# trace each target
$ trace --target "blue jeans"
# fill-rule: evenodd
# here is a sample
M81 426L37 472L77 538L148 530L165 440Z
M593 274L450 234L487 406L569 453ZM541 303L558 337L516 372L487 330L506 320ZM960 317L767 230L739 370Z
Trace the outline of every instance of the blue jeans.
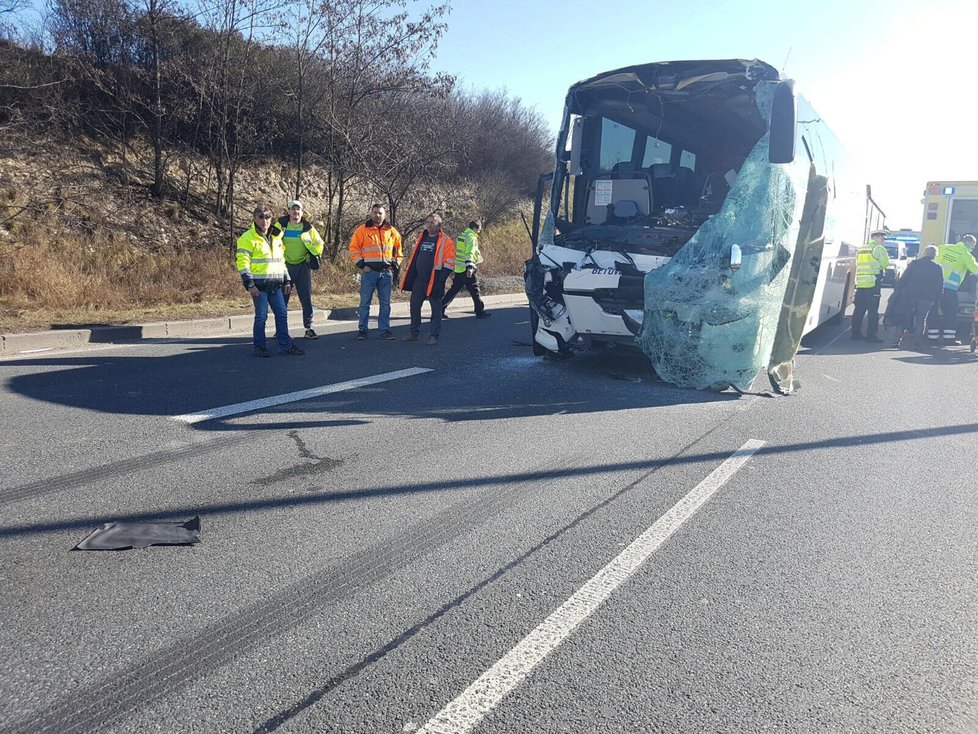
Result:
M292 285L292 292L297 295L301 304L304 329L311 329L313 325L313 306L311 300L311 270L307 262L296 265L288 264L286 265ZM285 298L286 307L290 298Z
M253 341L255 349L266 347L265 325L267 320L267 313L270 305L275 319L275 336L278 343L279 351L286 351L294 344L288 332L287 310L282 288L277 286L273 291L260 290L257 298L253 299L255 310L255 316L253 334Z
M358 330L364 332L368 331L369 311L374 291L376 290L380 306L379 313L378 326L381 331L386 331L390 329L390 319L392 284L392 275L390 271L372 271L361 271L360 291L359 320Z

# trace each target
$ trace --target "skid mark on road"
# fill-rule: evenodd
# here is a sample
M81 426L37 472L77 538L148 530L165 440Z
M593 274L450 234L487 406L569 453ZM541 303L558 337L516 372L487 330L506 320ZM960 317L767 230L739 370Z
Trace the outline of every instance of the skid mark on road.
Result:
M278 729L307 709L313 707L340 685L354 678L371 666L406 644L422 632L499 579L531 559L542 550L565 537L568 533L613 504L647 480L663 467L671 465L701 439L696 439L685 446L673 457L643 472L640 476L587 510L487 577L482 579L427 617L349 667L337 673L294 705L287 708L270 718L255 730L252 734L267 734ZM724 464L699 485L697 489L708 485L712 478L725 477L723 466L730 468L744 448L727 459ZM751 454L758 449L748 442L747 446ZM687 499L695 494L695 490L687 495ZM759 448L764 442L755 442Z
M181 640L174 641L104 680L93 682L51 702L49 707L3 729L4 734L29 734L98 731L132 711L146 707L178 691L213 670L224 665L313 618L329 613L329 608L359 590L388 577L463 534L474 531L524 498L529 482L555 480L563 471L551 461L528 481L513 483L507 488L483 492L454 505L395 536L350 555L338 565L319 571L215 622Z
M626 581L633 576L644 562L654 553L688 520L765 444L761 441L749 440L592 578L544 621L455 699L424 725L419 734L462 734L470 731L510 692L518 686L541 661L555 649Z
M137 472L160 467L172 463L186 462L190 459L215 451L234 447L249 440L249 436L237 436L233 437L223 437L203 443L195 442L176 448L138 456L105 465L0 490L0 506L53 493L66 491Z

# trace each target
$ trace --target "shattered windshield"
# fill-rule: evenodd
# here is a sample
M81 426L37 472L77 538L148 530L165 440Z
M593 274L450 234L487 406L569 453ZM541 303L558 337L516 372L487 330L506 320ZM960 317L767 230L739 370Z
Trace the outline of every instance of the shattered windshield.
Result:
M666 265L645 275L645 319L638 341L661 378L676 385L702 389L732 385L744 391L749 388L755 375L766 365L771 354L788 278L787 267L795 248L808 177L808 161L799 155L791 165L771 165L768 160L768 135L763 136L750 152L719 213L707 221ZM757 89L757 105L766 118L770 115L773 86L761 82ZM735 244L743 253L742 265L736 271L729 267L731 246Z

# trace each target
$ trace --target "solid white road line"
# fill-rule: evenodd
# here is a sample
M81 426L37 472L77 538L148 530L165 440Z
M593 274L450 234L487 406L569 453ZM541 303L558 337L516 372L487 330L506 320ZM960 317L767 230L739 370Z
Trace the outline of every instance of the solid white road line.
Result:
M431 369L414 367L397 371L375 375L348 381L266 398L231 405L194 413L174 416L175 420L189 424L261 410L273 406L304 400L328 394L351 390L366 386L421 374L432 371Z
M471 731L504 697L521 683L536 665L555 649L623 583L722 486L737 472L765 442L756 440L749 440L574 594L544 621L466 689L460 696L446 706L419 730L419 734L460 734Z

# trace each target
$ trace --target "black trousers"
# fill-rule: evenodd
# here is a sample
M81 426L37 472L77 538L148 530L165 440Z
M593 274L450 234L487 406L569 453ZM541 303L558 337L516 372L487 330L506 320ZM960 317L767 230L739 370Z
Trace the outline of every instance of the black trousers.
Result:
M477 271L473 271L471 277L465 272L454 274L452 285L442 300L442 309L445 309L463 289L467 290L473 301L476 315L481 314L485 309L485 304L481 298L479 284L477 275Z
M294 289L298 296L302 307L303 326L307 329L313 328L313 308L311 300L311 270L307 261L298 265L286 264L287 269ZM289 298L285 298L287 307Z
M442 317L441 297L435 292L430 297L426 295L426 284L418 279L412 289L409 302L410 320L410 332L415 335L420 334L422 319L422 306L427 301L431 310L430 323L430 335L436 338L440 336Z
M958 292L947 289L944 289L937 304L931 310L927 317L928 323L928 332L940 327L940 337L945 340L952 340L956 338L958 319L958 309L959 305Z
M860 335L864 315L867 319L866 337L876 337L879 317L880 286L869 288L857 288L854 300L854 309L851 328L853 335Z

